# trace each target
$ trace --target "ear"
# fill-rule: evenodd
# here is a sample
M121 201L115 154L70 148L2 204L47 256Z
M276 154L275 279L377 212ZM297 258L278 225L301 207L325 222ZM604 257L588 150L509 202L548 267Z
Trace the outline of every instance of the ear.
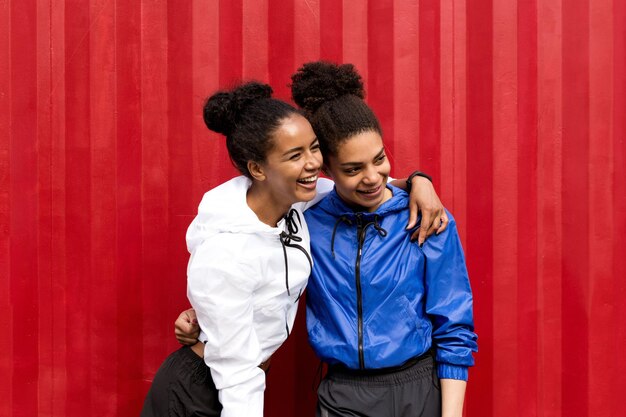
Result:
M258 181L264 181L266 178L263 168L258 162L250 161L248 161L247 166L248 171L253 178L254 179Z

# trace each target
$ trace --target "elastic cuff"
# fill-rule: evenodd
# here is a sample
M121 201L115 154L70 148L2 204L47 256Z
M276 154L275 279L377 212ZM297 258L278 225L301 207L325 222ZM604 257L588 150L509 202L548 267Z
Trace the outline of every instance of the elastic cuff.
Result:
M438 375L440 379L452 379L468 381L468 367L446 364L438 364L437 367Z

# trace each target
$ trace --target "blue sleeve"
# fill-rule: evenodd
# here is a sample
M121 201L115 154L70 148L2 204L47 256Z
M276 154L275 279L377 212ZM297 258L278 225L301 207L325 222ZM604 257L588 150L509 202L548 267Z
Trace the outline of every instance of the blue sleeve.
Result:
M458 234L454 218L448 213L450 221L446 230L439 235L428 238L422 248L426 260L425 275L426 297L426 312L434 326L432 336L439 377L444 378L467 380L468 376L467 368L474 364L472 353L477 351L477 337L474 332L473 311L472 313L473 299L463 251Z

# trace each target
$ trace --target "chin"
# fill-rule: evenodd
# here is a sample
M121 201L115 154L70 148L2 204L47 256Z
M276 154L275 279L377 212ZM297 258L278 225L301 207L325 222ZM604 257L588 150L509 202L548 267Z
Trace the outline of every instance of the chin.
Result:
M370 202L357 201L350 203L354 206L360 209L360 211L367 211L371 209L371 208L375 206L376 205Z
M301 192L297 193L296 198L297 198L297 202L307 202L313 200L317 194L315 190L314 190L310 192Z
M368 210L372 210L372 209L376 208L382 204L382 201L367 201L360 205L364 208Z

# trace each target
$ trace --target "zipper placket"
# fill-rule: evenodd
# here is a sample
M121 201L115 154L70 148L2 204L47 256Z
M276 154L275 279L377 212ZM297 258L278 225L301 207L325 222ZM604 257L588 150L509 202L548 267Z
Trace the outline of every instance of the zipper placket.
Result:
M365 369L363 339L363 316L362 295L360 271L360 265L362 252L362 248L364 240L363 235L365 231L362 221L360 212L356 215L357 221L357 233L358 249L355 268L355 275L357 298L357 316L358 338L358 344L359 366L360 369Z

